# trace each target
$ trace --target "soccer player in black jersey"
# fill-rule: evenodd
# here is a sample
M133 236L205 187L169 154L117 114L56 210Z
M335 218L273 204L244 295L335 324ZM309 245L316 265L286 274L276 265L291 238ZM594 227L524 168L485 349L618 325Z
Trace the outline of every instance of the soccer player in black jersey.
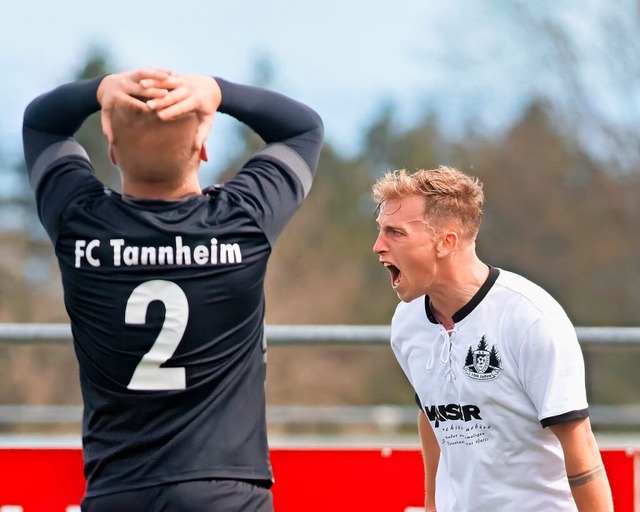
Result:
M87 484L82 511L270 511L272 478L266 432L265 397L264 275L273 244L308 193L316 170L323 137L322 121L312 109L280 94L211 77L173 74L161 69L142 69L63 85L33 100L24 113L23 137L25 158L41 221L52 241L61 271L66 309L70 318L84 404L83 425L83 454ZM253 129L267 144L221 187L200 188L197 173L202 159L206 159L205 142L215 111L229 115ZM89 157L73 136L88 116L101 109L103 129L110 142L110 154L121 170L122 194L107 188L96 178Z

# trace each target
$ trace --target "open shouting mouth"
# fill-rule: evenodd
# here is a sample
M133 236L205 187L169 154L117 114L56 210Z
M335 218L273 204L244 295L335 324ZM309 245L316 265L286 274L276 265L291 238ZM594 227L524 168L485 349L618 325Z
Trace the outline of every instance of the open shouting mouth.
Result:
M390 273L391 279L391 284L394 291L398 287L400 283L402 278L402 274L398 267L392 264L384 262L384 265Z

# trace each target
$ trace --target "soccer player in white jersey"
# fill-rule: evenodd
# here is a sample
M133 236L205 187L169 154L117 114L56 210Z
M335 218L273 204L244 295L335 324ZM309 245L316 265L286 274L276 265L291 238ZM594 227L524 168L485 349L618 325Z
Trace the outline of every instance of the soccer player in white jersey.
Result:
M392 287L401 301L392 320L391 346L402 368L414 388L420 409L418 424L423 451L425 471L425 507L427 512L527 512L580 511L599 512L613 510L612 495L589 419L584 379L584 365L575 330L562 308L546 291L519 275L487 265L479 259L474 248L485 201L481 182L449 167L407 173L403 170L386 174L375 183L372 191L379 208L377 220L379 233L373 249L390 274Z

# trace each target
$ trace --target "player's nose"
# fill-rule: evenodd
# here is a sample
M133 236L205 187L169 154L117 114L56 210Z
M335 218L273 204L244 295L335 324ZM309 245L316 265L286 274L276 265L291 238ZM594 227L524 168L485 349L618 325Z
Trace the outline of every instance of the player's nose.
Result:
M376 239L372 248L372 249L374 253L379 255L387 251L388 249L386 242L384 239L382 232L380 230Z

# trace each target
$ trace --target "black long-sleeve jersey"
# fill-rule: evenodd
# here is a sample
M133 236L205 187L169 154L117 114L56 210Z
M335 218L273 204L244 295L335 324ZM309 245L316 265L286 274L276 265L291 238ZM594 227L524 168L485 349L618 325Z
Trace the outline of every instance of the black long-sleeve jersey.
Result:
M269 485L272 479L266 433L265 402L264 275L273 243L308 194L316 169L324 132L320 117L308 107L280 94L217 79L223 94L219 110L250 126L267 144L222 186L205 189L201 195L178 201L143 200L127 197L105 187L96 177L87 154L72 136L88 116L101 108L95 97L101 78L64 85L35 99L25 110L23 133L24 151L31 184L35 192L39 217L54 245L62 276L66 309L70 318L84 404L82 441L88 497L170 482L203 478L224 478L261 481Z

